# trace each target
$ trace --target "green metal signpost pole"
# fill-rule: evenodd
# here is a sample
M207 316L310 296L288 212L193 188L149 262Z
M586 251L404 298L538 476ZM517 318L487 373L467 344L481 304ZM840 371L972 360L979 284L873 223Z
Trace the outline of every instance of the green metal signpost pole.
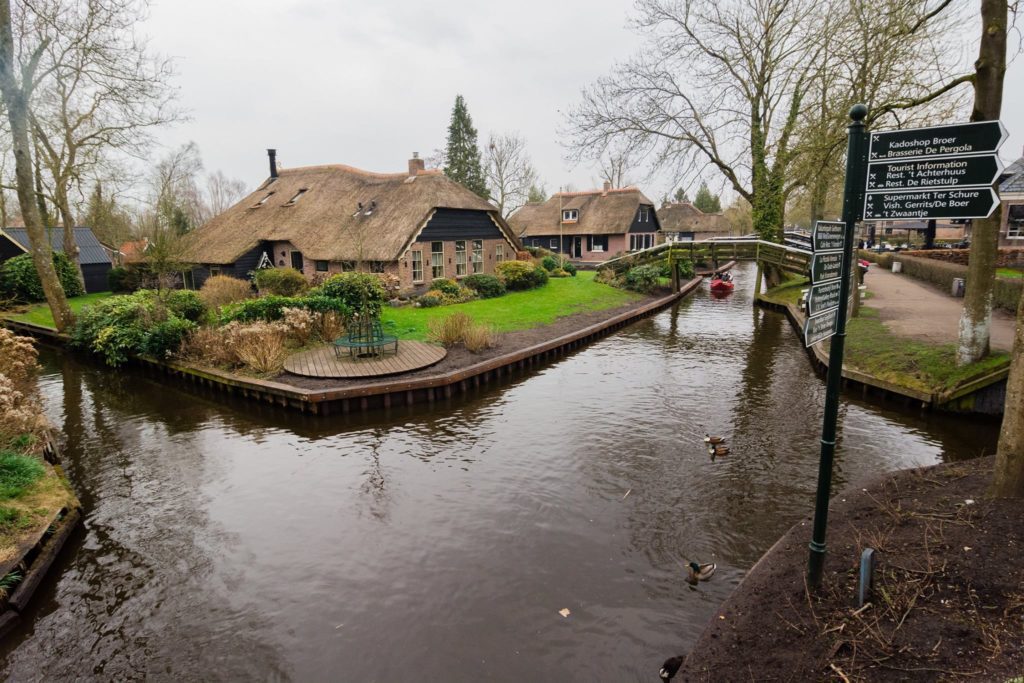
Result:
M808 567L808 584L812 587L820 586L826 550L825 541L835 446L849 295L854 233L863 200L862 194L865 180L866 135L864 120L867 114L867 107L861 103L851 109L849 115L852 121L848 128L848 145L843 214L842 219L845 225L845 243L842 254L837 332L831 339L827 380L814 520Z

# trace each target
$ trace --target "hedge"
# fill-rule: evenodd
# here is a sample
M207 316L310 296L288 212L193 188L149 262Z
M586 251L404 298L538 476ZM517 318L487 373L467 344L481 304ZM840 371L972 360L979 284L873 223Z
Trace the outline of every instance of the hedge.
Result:
M9 259L0 266L0 295L24 303L45 301L45 295L34 263L30 254L22 254ZM77 297L85 293L77 270L71 260L62 252L53 252L53 261L57 275L66 297Z

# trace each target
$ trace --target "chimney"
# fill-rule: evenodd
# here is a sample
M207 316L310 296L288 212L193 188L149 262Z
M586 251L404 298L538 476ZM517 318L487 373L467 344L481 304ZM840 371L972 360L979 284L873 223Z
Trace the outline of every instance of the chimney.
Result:
M408 168L409 176L415 176L424 171L425 169L425 165L424 160L419 158L418 152L413 152L412 157L408 162Z
M278 173L276 159L276 149L267 149L269 160L270 178L278 178Z
M608 192L612 189L612 185L610 181L606 180L605 180L603 184L603 194L608 194Z

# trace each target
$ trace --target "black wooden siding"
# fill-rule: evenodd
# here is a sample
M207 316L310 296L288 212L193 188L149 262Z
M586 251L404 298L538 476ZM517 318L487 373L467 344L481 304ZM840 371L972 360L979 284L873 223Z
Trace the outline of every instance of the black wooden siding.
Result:
M645 206L648 210L648 217L650 219L646 222L640 222L640 209L634 214L633 221L628 230L629 233L650 233L657 232L660 228L656 213L653 206ZM645 208L642 204L640 208Z
M504 239L504 236L487 212L474 210L445 209L440 207L435 213L417 238L417 242L481 239Z
M102 292L110 290L108 274L111 269L111 263L103 263L99 264L86 264L82 265L83 280L86 293Z
M255 270L264 251L270 252L270 244L262 243L243 255L234 263L219 266L215 265L203 264L198 265L192 269L193 285L198 290L210 276L211 267L220 268L220 274L242 279L248 279L249 273Z
M5 236L0 238L0 262L2 262L25 253L27 253Z

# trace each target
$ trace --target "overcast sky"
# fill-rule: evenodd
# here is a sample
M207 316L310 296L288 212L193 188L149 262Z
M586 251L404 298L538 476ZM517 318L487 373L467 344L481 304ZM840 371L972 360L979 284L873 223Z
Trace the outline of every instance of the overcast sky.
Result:
M277 147L280 164L291 167L338 162L378 172L402 171L413 150L424 156L443 146L455 94L464 95L483 147L488 132L520 131L528 141L529 151L549 192L568 182L583 190L598 184L594 168L569 166L557 138L565 110L577 101L581 89L640 48L640 38L627 26L633 3L621 0L521 0L511 3L436 0L429 2L326 0L163 0L156 2L142 31L151 37L153 49L176 58L182 102L192 119L164 132L160 138L169 147L193 140L199 145L208 172L219 169L253 187L267 176L266 147ZM1007 75L1003 118L1012 136L1002 150L1006 162L1020 157L1024 139L1024 59L1017 59ZM642 186L655 201L674 184L672 177L656 177ZM722 180L708 173L714 187L722 187Z

